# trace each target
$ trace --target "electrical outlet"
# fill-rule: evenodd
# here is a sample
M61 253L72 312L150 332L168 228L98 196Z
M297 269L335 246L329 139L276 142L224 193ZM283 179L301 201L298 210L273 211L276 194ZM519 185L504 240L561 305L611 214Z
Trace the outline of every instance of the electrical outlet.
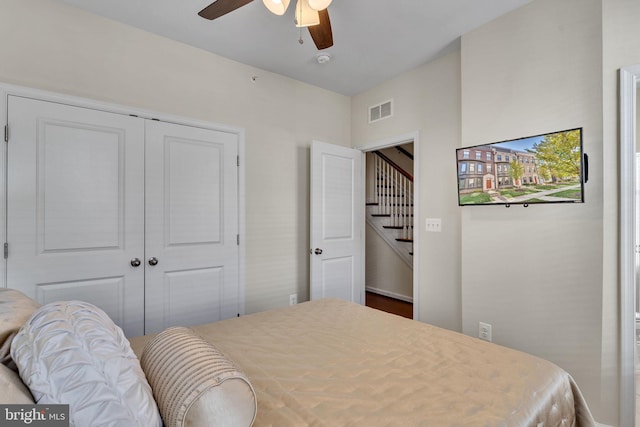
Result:
M492 340L492 325L487 323L481 322L479 322L479 333L478 337L483 340L491 342Z
M289 295L289 305L296 305L297 303L297 294L294 293Z
M442 225L441 224L441 218L426 218L426 231L429 232L441 232Z

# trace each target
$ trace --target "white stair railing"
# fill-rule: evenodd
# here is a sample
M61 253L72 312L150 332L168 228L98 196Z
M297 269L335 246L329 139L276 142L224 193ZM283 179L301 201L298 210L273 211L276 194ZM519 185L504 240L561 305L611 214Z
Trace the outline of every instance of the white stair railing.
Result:
M413 234L413 179L410 175L399 168L383 155L376 152L370 152L369 161L373 161L374 171L370 176L371 181L370 184L373 189L373 201L377 206L376 210L378 215L390 216L388 227L392 227L401 231L401 239L412 240Z

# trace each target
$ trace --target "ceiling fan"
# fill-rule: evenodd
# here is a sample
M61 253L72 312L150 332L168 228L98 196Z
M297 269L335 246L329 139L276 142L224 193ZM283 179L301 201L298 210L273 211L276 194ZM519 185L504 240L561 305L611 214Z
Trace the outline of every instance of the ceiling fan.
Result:
M296 17L295 21L297 27L307 27L314 42L318 50L322 50L333 46L333 39L331 25L327 8L330 4L332 0L297 0L296 9ZM216 0L198 13L201 17L211 20L218 18L243 6L254 0ZM273 13L277 15L283 15L288 7L290 0L262 0L266 7Z

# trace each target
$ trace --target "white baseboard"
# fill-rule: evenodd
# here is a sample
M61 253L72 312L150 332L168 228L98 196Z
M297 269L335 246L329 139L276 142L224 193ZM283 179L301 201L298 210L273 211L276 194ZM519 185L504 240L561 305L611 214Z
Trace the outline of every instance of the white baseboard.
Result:
M412 297L403 295L389 291L372 287L366 286L365 289L369 292L388 297L404 301L409 303L413 303L413 299Z

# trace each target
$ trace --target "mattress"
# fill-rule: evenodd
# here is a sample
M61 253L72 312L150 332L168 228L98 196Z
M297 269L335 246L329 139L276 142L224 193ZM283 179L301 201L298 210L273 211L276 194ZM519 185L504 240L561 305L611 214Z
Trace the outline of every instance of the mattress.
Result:
M524 353L433 326L336 299L325 299L209 324L192 327L194 332L214 345L247 374L257 394L258 408L255 426L521 426L595 426L594 422L581 393L569 374L550 362ZM131 338L132 347L139 356L150 336Z

